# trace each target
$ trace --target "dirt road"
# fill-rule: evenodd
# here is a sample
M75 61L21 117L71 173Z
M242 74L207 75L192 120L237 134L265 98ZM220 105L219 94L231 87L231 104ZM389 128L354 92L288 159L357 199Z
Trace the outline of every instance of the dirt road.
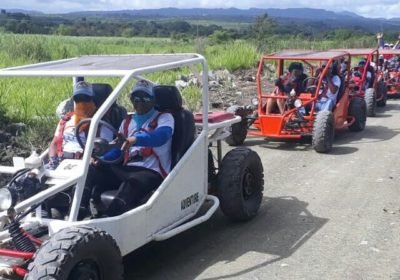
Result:
M242 224L231 223L219 212L208 222L169 240L159 243L151 243L125 258L125 265L128 279L164 280L217 279L389 279L400 279L400 160L399 156L400 134L400 100L391 100L377 118L368 118L366 130L357 134L345 131L337 134L332 154L316 154L308 144L269 142L259 139L247 140L246 145L256 150L262 158L265 171L265 197L258 217L250 222Z

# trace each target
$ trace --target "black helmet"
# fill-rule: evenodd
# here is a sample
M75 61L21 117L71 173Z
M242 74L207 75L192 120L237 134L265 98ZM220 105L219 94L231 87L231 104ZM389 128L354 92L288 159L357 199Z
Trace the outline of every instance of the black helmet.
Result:
M299 70L303 72L304 71L303 64L299 62L292 62L289 66L289 72L292 72L294 70Z

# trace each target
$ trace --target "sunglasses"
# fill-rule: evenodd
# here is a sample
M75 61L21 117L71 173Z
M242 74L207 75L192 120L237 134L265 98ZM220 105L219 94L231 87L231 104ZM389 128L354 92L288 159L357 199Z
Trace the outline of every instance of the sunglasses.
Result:
M144 97L134 96L135 97L131 97L131 102L136 103L142 102L143 103L147 103L152 101L152 98L148 97Z
M78 103L81 102L89 102L93 100L92 97L88 96L89 95L80 94L75 96L74 95L73 100Z

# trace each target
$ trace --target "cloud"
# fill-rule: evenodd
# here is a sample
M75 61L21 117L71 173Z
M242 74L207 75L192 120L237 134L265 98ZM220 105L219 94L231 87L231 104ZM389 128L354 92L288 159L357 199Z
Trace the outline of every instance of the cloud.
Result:
M6 9L15 8L31 10L38 10L51 13L60 13L73 11L92 10L110 10L133 9L150 9L166 7L189 8L227 8L234 7L244 9L253 7L256 8L316 8L337 11L351 11L363 16L370 17L381 17L386 18L399 17L400 3L396 0L346 0L342 1L328 0L320 1L322 0L282 0L278 1L266 0L249 0L245 1L231 0L156 0L149 1L141 0L26 0L22 1L14 0L2 0L0 6Z

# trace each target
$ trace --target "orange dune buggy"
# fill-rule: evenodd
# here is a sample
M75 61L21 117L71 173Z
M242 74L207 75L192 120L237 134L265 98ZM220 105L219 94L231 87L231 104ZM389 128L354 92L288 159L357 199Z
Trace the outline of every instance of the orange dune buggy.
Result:
M352 73L351 82L351 86L359 90L359 95L364 97L367 108L367 117L374 117L376 114L376 106L382 107L386 106L387 96L387 88L384 81L379 66L379 50L375 48L368 48L362 49L335 49L331 51L344 51L349 53L354 61L357 58L364 62L364 67L355 66L350 69ZM371 78L366 77L369 71L371 74ZM350 63L347 65L350 67Z
M380 64L381 74L386 85L388 97L400 97L400 49L383 49L378 51L383 57L379 59Z
M358 92L352 92L349 86L350 74L340 77L341 81L336 103L332 112L328 110L322 110L318 112L316 107L320 94L324 89L326 78L333 69L339 66L339 61L345 59L351 63L351 58L348 53L341 51L313 51L291 50L271 54L261 57L256 77L257 83L257 91L258 101L252 103L257 106L256 113L245 112L248 115L241 115L248 127L247 135L279 139L299 139L305 136L312 136L312 147L318 152L325 153L331 150L336 129L348 128L352 131L360 131L365 128L366 120L366 105L364 99L358 95ZM275 94L277 90L275 79L281 78L284 73L284 68L293 65L293 61L305 66L305 72L309 76L302 81L303 85L301 92L290 91L289 93ZM244 130L243 122L235 125L242 125L242 130L235 127L231 128L232 136L228 144L233 145L241 145L246 137L246 133L235 136L235 132ZM272 112L267 112L268 102L284 104L283 111L276 106ZM271 74L263 69L276 68L275 74ZM243 113L247 110L237 110Z

